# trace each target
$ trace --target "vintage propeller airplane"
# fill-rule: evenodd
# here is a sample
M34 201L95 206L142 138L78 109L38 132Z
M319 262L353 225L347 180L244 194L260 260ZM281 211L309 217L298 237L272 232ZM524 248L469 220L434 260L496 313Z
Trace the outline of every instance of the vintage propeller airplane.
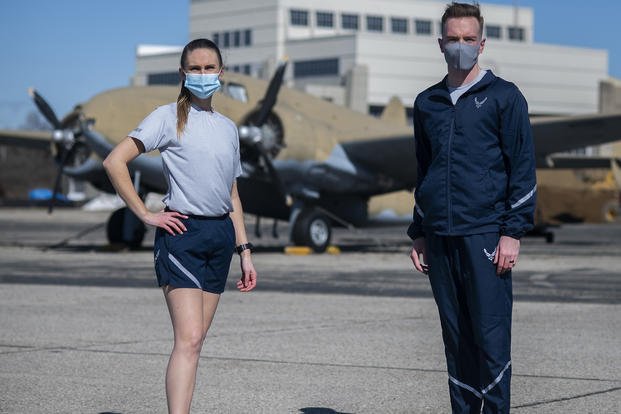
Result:
M286 87L281 87L287 62L281 62L269 83L236 73L227 73L221 91L214 96L215 108L238 124L244 173L237 181L245 212L258 216L290 221L290 240L295 244L308 246L319 253L330 244L332 223L356 227L366 221L368 201L373 196L403 190L412 190L417 179L412 128L406 125L403 108L400 104L390 104L380 119L368 116ZM54 129L51 139L59 166L53 193L58 193L61 174L88 182L102 191L114 193L101 162L117 143L157 106L174 101L178 93L178 86L146 86L114 89L97 95L59 120L49 104L35 91L30 92L36 105ZM621 139L621 115L597 115L532 121L538 168L552 168L557 162L572 168L610 166L610 159L589 160L565 155L556 157L555 153L613 141ZM158 153L142 154L129 165L138 192L145 197L148 192L164 193L167 189ZM110 243L123 243L135 248L142 243L146 228L126 207L112 213L107 225L107 235ZM25 131L0 131L0 143L13 145L50 146L49 134Z

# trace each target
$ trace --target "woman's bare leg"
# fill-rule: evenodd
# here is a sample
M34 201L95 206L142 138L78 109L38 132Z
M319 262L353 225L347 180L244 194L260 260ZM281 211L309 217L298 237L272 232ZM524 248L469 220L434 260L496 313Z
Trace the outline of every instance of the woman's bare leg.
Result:
M166 392L168 404L168 410L170 414L189 414L193 394L199 357L204 337L203 293L200 289L180 288L173 288L169 286L164 286L164 293L172 322L174 334L174 346L170 357L166 374Z
M203 291L203 339L204 339L210 327L212 322L220 299L220 295Z

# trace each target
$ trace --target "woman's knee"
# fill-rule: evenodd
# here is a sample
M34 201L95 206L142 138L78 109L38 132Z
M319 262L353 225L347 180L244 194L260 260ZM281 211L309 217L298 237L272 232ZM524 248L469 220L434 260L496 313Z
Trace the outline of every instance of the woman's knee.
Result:
M184 333L184 334L175 336L175 348L185 353L192 354L199 354L205 337L202 328L197 328Z

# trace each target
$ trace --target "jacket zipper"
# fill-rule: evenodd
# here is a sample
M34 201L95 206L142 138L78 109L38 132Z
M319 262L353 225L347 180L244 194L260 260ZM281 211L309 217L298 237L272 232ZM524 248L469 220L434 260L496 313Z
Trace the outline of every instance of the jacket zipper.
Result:
M449 234L452 233L452 214L451 191L451 169L452 147L452 142L454 134L455 118L455 108L453 108L453 118L451 121L449 138L448 145L447 168L447 188L446 192L447 200L448 229Z

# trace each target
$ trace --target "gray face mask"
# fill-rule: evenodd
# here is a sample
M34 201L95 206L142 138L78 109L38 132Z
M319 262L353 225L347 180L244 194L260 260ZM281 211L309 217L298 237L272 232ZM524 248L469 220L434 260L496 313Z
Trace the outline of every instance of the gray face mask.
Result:
M465 71L469 71L476 63L478 59L479 44L474 45L470 45L460 42L449 42L444 47L444 54L446 62L451 68Z

